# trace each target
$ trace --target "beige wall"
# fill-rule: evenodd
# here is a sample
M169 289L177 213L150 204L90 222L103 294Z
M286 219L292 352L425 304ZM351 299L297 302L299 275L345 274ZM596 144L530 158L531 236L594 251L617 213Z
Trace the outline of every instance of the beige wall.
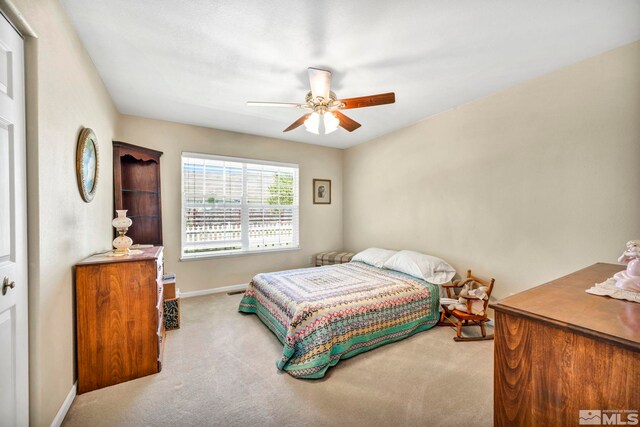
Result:
M345 151L135 117L119 115L91 61L57 0L14 0L15 6L38 35L38 40L27 37L27 84L28 156L31 421L36 426L49 425L75 381L74 302L72 267L79 259L110 247L112 207L111 139L117 139L162 150L163 220L167 270L176 273L183 292L244 283L256 272L303 266L316 251L341 248L343 241L352 249L376 246L417 249L447 258L460 270L469 267L497 276L500 297L599 260L613 261L627 239L640 235L639 209L640 107L640 45L635 43L354 148ZM180 154L182 150L300 163L301 251L180 262ZM78 133L83 125L94 129L99 141L102 171L98 190L93 203L85 204L79 196L75 175L75 152ZM313 178L333 179L333 205L312 205L310 184ZM6 11L7 0L0 0L0 6Z
M503 297L599 261L615 262L626 241L640 236L640 42L636 42L486 98L430 118L412 126L346 150L344 161L344 239L347 249L358 250L371 246L414 249L442 257L463 273L468 267L497 279L495 296Z
M76 262L93 253L109 249L112 236L111 220L113 216L112 140L117 139L165 151L162 163L164 229L167 271L177 272L183 292L246 282L257 272L306 266L310 256L317 251L338 248L342 245L342 151L338 150L183 125L119 115L96 70L58 1L0 0L0 6L24 32L30 26L38 37L26 37L29 237L30 383L30 416L32 426L49 426L75 382L75 323L73 267ZM194 151L296 163L300 164L301 250L297 251L211 260L180 262L180 154L182 150ZM81 128L86 126L94 129L99 141L101 171L98 191L92 203L85 203L80 199L75 173L76 142ZM311 182L314 177L333 179L333 203L329 206L314 206L311 202Z
M49 426L75 381L75 316L72 266L79 260L94 252L109 249L112 202L111 143L118 114L91 60L58 2L18 0L13 3L37 35L37 39L26 36L28 184L29 223L30 421L34 426ZM76 140L82 127L91 127L97 135L102 169L96 195L92 203L84 203L79 194L75 171Z
M116 136L118 140L159 150L164 153L161 159L163 238L165 248L165 270L177 274L177 286L183 291L193 291L246 283L256 274L260 272L295 268L309 265L309 257L318 252L342 248L342 150L193 126L131 116L122 116ZM265 254L257 254L186 261L180 261L181 229L181 155L183 151L213 154L275 161L299 164L300 206L300 250ZM332 179L332 205L313 205L312 200L312 178Z

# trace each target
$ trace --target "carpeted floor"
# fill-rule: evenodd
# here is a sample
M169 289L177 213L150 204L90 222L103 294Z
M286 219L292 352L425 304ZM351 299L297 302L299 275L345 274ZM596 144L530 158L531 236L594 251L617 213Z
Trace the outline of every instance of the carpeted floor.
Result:
M181 300L181 329L167 333L163 370L158 374L77 396L64 421L64 426L392 426L492 426L493 364L493 341L457 343L452 340L454 330L447 327L437 327L409 338L342 361L321 380L297 380L276 369L275 362L283 349L275 336L253 315L239 314L237 309L241 296L224 294Z

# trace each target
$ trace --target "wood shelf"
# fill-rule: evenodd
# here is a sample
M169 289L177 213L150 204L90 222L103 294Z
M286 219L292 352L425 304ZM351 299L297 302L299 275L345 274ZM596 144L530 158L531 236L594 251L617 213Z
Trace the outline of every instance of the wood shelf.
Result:
M158 194L158 191L152 190L148 190L130 189L123 189L120 191L128 193L141 193L154 194Z
M127 234L135 243L144 244L152 244L158 246L163 245L162 233L161 195L160 176L160 158L163 153L152 149L136 146L114 140L113 145L114 179L114 204L116 210L127 209L127 216L134 221Z

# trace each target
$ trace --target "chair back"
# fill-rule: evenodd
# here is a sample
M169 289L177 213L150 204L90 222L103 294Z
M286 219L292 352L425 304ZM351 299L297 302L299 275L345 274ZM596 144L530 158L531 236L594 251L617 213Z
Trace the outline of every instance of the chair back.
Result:
M492 278L488 281L473 275L470 269L467 272L467 279L471 279L476 282L488 288L487 293L487 298L484 302L484 311L486 316L487 307L489 303L495 280L496 279Z

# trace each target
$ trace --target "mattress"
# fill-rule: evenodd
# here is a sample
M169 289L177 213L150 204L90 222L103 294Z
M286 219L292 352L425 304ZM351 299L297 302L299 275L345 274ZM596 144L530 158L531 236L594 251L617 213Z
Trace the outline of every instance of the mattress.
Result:
M438 320L439 296L438 286L396 271L381 269L357 261L343 264L259 274L255 276L249 285L239 305L239 312L255 313L276 336L284 346L282 355L276 362L276 367L297 378L320 378L324 376L328 368L345 359L386 344L397 341L435 326Z

